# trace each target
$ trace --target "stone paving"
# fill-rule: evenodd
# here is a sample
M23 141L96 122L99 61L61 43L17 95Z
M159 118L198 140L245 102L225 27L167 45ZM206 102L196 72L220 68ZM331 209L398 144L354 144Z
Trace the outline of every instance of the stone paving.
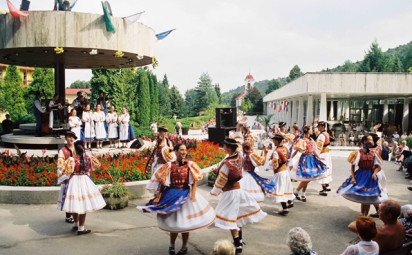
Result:
M135 209L136 205L144 204L147 200L133 200L127 209L119 211L112 211L102 210L88 215L86 226L93 230L92 234L84 236L78 236L70 230L71 226L63 221L64 217L63 213L57 211L55 205L16 205L0 204L0 254L115 254L119 255L126 254L167 254L168 244L168 234L158 229L155 215L142 213ZM262 209L269 214L261 223L247 226L244 230L244 237L246 244L243 254L289 254L288 248L285 244L286 235L289 229L296 226L300 226L307 230L312 238L314 248L320 255L327 254L340 254L345 248L356 236L347 230L346 226L359 215L360 206L335 195L336 188L349 176L349 167L343 154L337 154L333 157L334 167L334 181L332 185L333 192L327 197L322 197L317 194L320 185L313 183L309 184L308 203L296 201L295 206L287 217L278 216L276 212L281 208L267 199L262 205ZM191 234L190 239L189 254L210 254L215 241L222 238L230 238L229 232L214 228L197 230ZM402 173L396 171L397 166L392 162L384 162L384 168L389 182L388 186L390 197L398 201L402 204L411 203L411 193L405 187L410 184L404 178ZM206 186L201 186L200 191L215 207L217 199L208 195L210 188ZM180 248L180 239L176 246ZM264 171L264 175L271 174Z

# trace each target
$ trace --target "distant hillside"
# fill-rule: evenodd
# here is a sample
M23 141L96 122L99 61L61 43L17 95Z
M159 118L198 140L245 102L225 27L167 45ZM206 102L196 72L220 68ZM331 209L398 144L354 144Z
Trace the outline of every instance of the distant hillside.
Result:
M383 53L390 57L393 61L401 62L396 66L399 66L398 70L394 71L407 72L411 72L412 66L412 41L404 45L401 45L391 49L389 49ZM359 70L363 60L361 60L354 62L347 60L341 65L337 66L333 68L327 68L321 71L323 72L355 72ZM230 105L233 96L238 95L245 89L243 85L222 94L222 102L228 105ZM264 97L266 94L265 92L269 85L270 80L263 80L255 83L255 85L259 90ZM287 82L287 78L278 78L277 79L283 87Z

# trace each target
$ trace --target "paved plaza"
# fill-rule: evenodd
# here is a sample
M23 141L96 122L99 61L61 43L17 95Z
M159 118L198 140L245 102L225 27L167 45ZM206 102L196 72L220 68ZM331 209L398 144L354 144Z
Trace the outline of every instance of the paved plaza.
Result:
M167 254L169 241L168 234L158 229L155 215L142 213L135 209L136 205L144 204L147 200L133 200L127 209L119 211L102 210L88 215L86 226L93 230L92 234L84 236L78 236L70 230L71 226L63 221L64 214L57 211L55 205L16 205L0 204L0 254L61 254L114 254L118 255L127 254ZM296 226L302 227L309 232L312 238L314 248L320 255L327 254L340 254L345 248L356 236L347 230L346 226L359 215L360 205L348 201L335 194L336 189L349 174L349 167L344 156L341 152L334 157L334 173L333 192L327 197L322 197L317 194L320 185L314 183L310 183L307 203L296 201L295 206L287 217L279 216L275 213L281 208L267 199L261 208L269 214L261 223L244 227L244 237L246 244L243 254L289 254L288 248L285 244L286 235L289 229ZM193 232L190 237L189 254L210 254L215 241L222 238L231 239L229 232L214 228L209 228ZM405 189L409 182L403 178L403 174L395 170L398 166L391 162L385 162L384 167L388 182L389 196L403 204L412 202L410 190ZM208 195L209 187L203 185L199 191L210 200L214 207L218 200ZM176 248L180 248L179 240Z

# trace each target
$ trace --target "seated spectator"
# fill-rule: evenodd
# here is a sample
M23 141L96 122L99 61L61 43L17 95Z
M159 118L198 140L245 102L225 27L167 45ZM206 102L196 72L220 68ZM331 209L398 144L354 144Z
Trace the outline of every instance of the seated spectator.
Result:
M388 161L390 157L391 151L391 150L387 141L385 141L384 143L383 141L382 150L382 154L381 156L383 160Z
M405 232L405 233L409 233L412 228L412 205L410 204L409 204L401 207L401 216L400 220L403 225Z
M356 228L361 241L354 245L349 245L341 255L379 255L379 246L375 241L371 240L377 236L377 230L375 222L369 217L362 216L357 219L356 224Z
M393 135L392 136L394 141L399 141L400 137L397 131L394 131Z
M341 147L342 146L346 146L346 134L343 132L339 134L339 139Z
M400 204L393 200L388 200L381 203L379 207L379 217L383 222L385 226L377 228L377 234L375 240L378 244L380 253L378 254L383 254L389 251L395 250L402 247L405 235L403 226L401 222L398 218L401 213L401 209ZM352 232L358 233L355 222L352 222L348 227Z
M405 132L401 135L400 139L403 140L407 139L408 137L407 132Z
M5 115L6 119L2 121L1 126L2 126L3 134L9 134L13 132L13 123L10 118L10 116L11 115L7 114Z
M292 253L292 255L317 255L317 253L313 251L312 250L312 244L311 239L309 235L306 231L299 227L296 227L289 230L286 242L290 249Z
M215 242L212 255L235 255L235 246L228 240L219 240Z
M349 134L349 141L351 146L354 146L355 144L355 134L352 130Z

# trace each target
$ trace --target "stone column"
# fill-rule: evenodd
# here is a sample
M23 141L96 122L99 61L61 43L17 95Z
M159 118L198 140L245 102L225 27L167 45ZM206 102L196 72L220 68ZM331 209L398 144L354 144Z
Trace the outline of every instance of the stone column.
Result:
M409 120L409 100L411 99L405 98L404 101L403 113L402 126L402 131L404 132L408 132Z
M304 112L303 114L304 108L303 101L303 97L299 97L298 115L298 118L297 122L299 127L302 127L304 123L303 122L303 116Z
M319 121L327 121L327 102L326 93L321 93L320 106Z
M314 113L313 104L313 96L311 95L310 94L307 98L307 103L306 120L306 125L312 125L314 120L313 111Z
M292 108L291 100L288 100L288 104L287 119L287 125L291 127L293 123L292 122L292 110L291 106Z
M291 108L292 116L292 124L295 123L297 123L297 111L298 101L292 99L292 110Z
M384 103L383 115L382 119L383 123L387 123L389 119L389 115L388 100L385 100Z
M328 115L328 119L331 120L335 120L334 111L334 101L330 101L330 110Z

